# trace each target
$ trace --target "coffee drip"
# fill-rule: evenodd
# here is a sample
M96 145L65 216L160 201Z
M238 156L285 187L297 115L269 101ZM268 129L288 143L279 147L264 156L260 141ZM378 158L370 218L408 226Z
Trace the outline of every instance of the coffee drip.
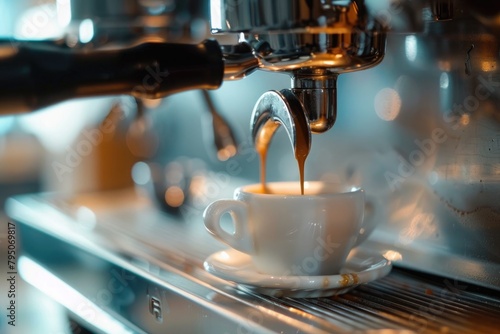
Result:
M266 185L266 164L267 156L269 145L268 146L256 148L259 155L260 161L260 180L262 188L262 193L267 194L271 193ZM298 164L299 173L299 177L301 190L301 194L304 195L304 176L305 164L307 155L300 155L294 154Z
M294 155L298 163L301 193L304 194L304 172L306 159L310 151L311 139L311 132L309 127L309 123L302 104L291 90L285 89L279 92L271 91L264 94L257 102L252 114L251 129L256 150L260 157L260 172L262 188L262 193L269 193L266 184L266 164L268 149L273 136L277 129L281 126L286 130L294 151Z

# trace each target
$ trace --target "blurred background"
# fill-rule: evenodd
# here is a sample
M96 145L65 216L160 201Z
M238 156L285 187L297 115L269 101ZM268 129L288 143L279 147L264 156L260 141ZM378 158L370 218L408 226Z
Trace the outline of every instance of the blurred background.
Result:
M4 265L2 270L0 307L3 311L0 323L0 332L5 333L71 333L69 323L64 309L41 292L25 282L18 275L16 283L17 318L15 328L7 324L6 309L9 302L7 295L8 287L7 276L7 230L8 218L3 211L5 200L10 196L18 194L38 192L45 188L42 184L42 178L44 159L47 149L40 139L40 134L32 131L29 124L38 121L30 116L0 116L0 227L0 260ZM9 40L17 36L25 35L25 39L34 39L52 38L62 34L63 26L53 17L48 19L54 8L55 1L16 1L0 0L0 38ZM57 137L57 126L61 132L65 128L57 117L49 116L39 124L45 124L52 136ZM41 13L46 15L47 19L40 20L40 24L34 29L29 22L34 22L35 17ZM55 127L50 129L52 123Z

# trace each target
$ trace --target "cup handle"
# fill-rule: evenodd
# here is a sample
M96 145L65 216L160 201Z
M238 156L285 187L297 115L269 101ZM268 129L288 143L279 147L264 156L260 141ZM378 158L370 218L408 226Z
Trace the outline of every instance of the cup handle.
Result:
M210 204L205 210L203 216L206 229L217 239L235 249L248 254L253 254L253 244L248 226L248 208L246 203L236 200L219 200ZM230 233L224 230L221 225L221 217L226 213L230 213L234 226L234 233Z

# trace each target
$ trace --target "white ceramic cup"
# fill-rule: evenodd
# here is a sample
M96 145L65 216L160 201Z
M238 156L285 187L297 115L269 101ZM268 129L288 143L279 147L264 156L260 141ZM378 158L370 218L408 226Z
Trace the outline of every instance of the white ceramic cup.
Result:
M263 273L274 275L295 275L299 276L334 275L339 273L351 249L361 243L371 232L374 226L364 226L364 190L331 183L318 182L305 182L305 194L301 196L299 182L279 182L267 184L269 193L263 194L261 184L250 185L235 189L234 200L218 200L210 204L204 212L204 222L207 229L214 237L233 248L250 255L257 270ZM234 233L230 232L221 225L221 217L228 212L232 216L234 227Z

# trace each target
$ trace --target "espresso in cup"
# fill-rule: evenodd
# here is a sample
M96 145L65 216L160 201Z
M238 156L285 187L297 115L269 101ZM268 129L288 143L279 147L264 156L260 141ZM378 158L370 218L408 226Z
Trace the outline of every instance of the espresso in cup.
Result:
M299 182L283 182L267 183L264 192L261 183L237 188L232 199L214 201L204 212L204 222L207 229L214 237L233 248L249 255L258 271L269 275L292 275L303 276L334 275L339 273L351 249L365 240L372 228L364 225L364 190L335 183L317 182L304 182L304 193L302 196ZM234 233L227 232L221 225L221 217L228 212L232 216L234 227Z

